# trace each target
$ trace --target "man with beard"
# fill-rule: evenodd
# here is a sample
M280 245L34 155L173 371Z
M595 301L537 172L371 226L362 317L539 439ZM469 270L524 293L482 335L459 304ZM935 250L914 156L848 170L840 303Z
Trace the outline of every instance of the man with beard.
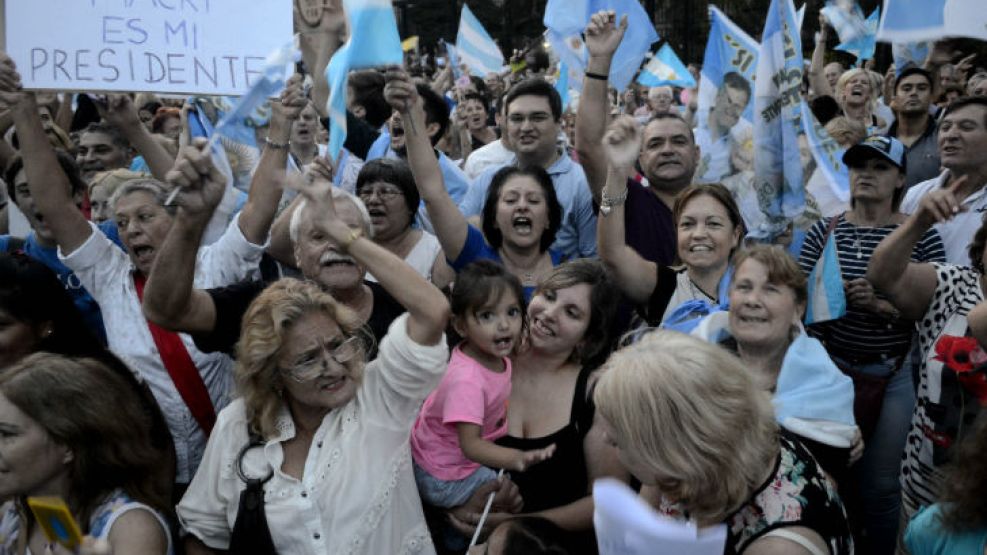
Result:
M551 177L563 214L561 227L551 248L561 252L567 258L592 257L596 255L596 217L593 211L593 199L582 167L571 159L557 143L561 127L562 103L559 94L552 85L542 79L534 78L520 82L510 89L504 99L506 119L505 132L514 155L506 164L488 168L472 184L465 198L459 204L460 211L468 218L479 215L482 211L493 176L505 165L514 165L520 167L539 166L545 169Z
M586 43L590 56L576 123L577 152L584 167L595 198L600 201L600 217L606 217L613 205L626 202L625 215L626 242L645 259L661 265L674 264L676 233L672 213L675 198L679 192L691 183L699 155L692 131L686 122L676 114L655 115L644 127L642 145L638 160L640 169L647 181L647 186L629 179L626 198L609 198L602 189L606 181L607 161L601 144L606 128L607 79L613 55L622 40L627 20L617 24L614 12L599 12L593 16L586 32Z
M941 165L937 144L938 138L936 119L930 113L933 86L932 75L926 70L916 66L910 66L903 70L895 81L894 96L891 103L897 118L889 128L888 136L897 138L906 148L907 171L905 184L906 188L935 177L939 174Z

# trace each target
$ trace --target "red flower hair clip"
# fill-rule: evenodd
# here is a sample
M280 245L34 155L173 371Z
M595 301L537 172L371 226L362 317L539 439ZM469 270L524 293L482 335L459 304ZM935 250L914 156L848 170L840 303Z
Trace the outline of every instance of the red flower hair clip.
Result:
M960 337L947 335L940 338L935 347L936 355L933 359L941 362L956 374L958 380L964 388L975 396L982 405L987 406L987 364L987 355L974 338L970 337Z

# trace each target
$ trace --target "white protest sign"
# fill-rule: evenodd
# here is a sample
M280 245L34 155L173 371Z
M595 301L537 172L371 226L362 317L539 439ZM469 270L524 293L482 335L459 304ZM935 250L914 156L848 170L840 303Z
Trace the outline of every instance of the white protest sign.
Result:
M6 50L16 63L25 88L41 89L191 93L211 95L241 95L261 76L267 54L292 40L292 0L7 0L6 5Z

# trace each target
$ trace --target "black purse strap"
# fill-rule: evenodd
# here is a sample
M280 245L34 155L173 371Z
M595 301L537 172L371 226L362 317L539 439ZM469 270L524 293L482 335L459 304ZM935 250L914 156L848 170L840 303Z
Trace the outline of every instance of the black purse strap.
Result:
M277 555L266 517L263 485L273 477L273 469L268 469L267 475L262 478L252 478L247 476L243 469L243 461L246 454L250 449L264 446L265 442L260 436L250 431L248 423L249 441L239 452L236 461L236 470L238 477L247 485L240 495L238 511L231 535L228 553L236 554Z

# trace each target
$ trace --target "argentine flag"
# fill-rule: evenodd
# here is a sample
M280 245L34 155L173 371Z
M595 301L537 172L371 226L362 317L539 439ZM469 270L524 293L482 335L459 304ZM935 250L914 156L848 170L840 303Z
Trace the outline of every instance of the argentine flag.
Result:
M889 42L913 42L939 39L945 37L966 37L987 40L987 11L982 0L886 0L884 14L881 19L878 34L878 40Z
M648 15L638 0L549 0L546 6L543 22L548 31L547 36L554 49L571 69L578 68L580 72L584 71L588 58L579 38L588 24L592 15L600 10L614 10L618 23L625 14L628 19L628 27L620 44L613 57L609 78L609 85L622 92L631 83L653 43L658 41L659 37ZM567 57L564 51L579 52L575 56L576 60Z
M686 88L692 88L696 86L696 81L668 43L665 43L642 70L637 79L637 83L651 87L668 85Z
M502 71L504 64L504 57L499 47L486 31L480 22L464 2L461 13L461 18L456 41L459 58L470 70L471 74L482 77L490 73L498 73Z
M836 32L841 42L846 43L852 42L866 35L868 31L862 10L855 0L839 0L835 2L831 0L820 11L827 19Z
M867 30L865 34L857 38L847 42L842 43L836 47L836 50L845 51L855 56L859 62L873 58L876 46L876 37L880 16L880 8L876 8L864 22Z
M834 234L830 232L827 236L826 244L820 257L809 276L808 283L808 300L805 321L807 325L839 318L846 314L846 299L843 284L842 275L837 253Z
M906 66L910 65L923 66L931 51L932 43L928 41L919 41L921 42L899 43L892 43L892 53L895 66L896 75L899 75Z
M815 117L808 104L804 99L801 103L802 122L805 134L812 154L818 168L823 174L836 197L843 202L850 202L849 171L842 161L842 157L845 151L828 133Z
M334 54L325 71L330 91L327 107L330 124L329 154L337 161L346 136L346 93L349 70L388 65L402 65L403 53L392 6L390 0L343 0L343 6L349 22L350 36L346 43Z
M750 222L750 236L760 239L771 239L783 230L794 217L805 211L805 193L800 159L799 136L802 132L801 87L804 66L800 36L792 0L772 0L764 29L764 36L758 58L754 95L755 107L754 136L756 140L754 158L754 184L761 210L755 221Z
M724 75L731 72L737 72L749 82L753 82L756 69L759 44L714 6L709 5L710 28L700 78L697 113L699 127L707 129L707 117L710 109L715 102L718 89L722 84ZM752 95L743 116L747 121L753 121L752 107L754 99Z

